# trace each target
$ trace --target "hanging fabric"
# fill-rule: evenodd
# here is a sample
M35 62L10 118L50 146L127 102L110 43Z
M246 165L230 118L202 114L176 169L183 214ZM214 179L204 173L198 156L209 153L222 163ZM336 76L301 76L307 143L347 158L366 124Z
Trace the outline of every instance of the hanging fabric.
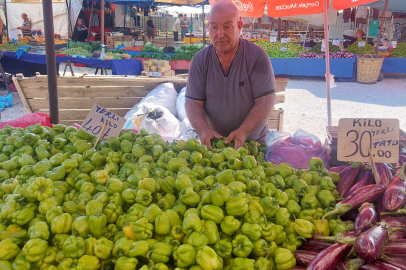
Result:
M371 36L378 36L379 30L380 21L378 20L371 20L369 26L370 26L369 33L368 35Z
M365 20L368 16L368 8L365 6L359 6L356 12L356 18L365 18Z
M344 9L343 14L344 23L348 23L351 19L351 8L347 8L349 9Z
M353 9L352 7L351 16L351 22L354 22L355 23L356 10L355 6Z

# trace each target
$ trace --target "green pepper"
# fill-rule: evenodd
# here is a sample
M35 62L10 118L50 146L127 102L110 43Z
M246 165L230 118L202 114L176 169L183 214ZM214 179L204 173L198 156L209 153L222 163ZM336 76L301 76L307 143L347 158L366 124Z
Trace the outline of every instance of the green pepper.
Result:
M257 241L261 236L261 231L262 229L260 225L258 224L256 224L244 223L241 229L242 229L242 233L248 237L251 241Z
M69 173L74 169L78 167L79 165L78 161L73 159L67 159L62 162L62 166L65 168L67 173Z
M13 239L5 239L0 242L0 260L4 260L5 261L13 259L20 251L20 250L17 244L15 243L14 243Z
M193 188L193 184L189 176L185 174L181 174L183 175L178 175L175 181L175 187L179 192L186 188L190 187Z
M187 167L188 165L186 159L182 158L171 158L173 159L169 160L167 168L171 171L174 172L178 172L181 167Z
M284 191L287 195L289 200L292 200L298 203L299 203L300 200L298 196L294 190L292 189L287 189Z
M284 178L293 174L293 170L291 166L289 164L285 163L280 163L282 164L277 165L276 172L277 170L277 174L278 174Z
M115 270L135 270L138 263L138 260L135 258L133 258L122 256L118 258L115 264Z
M305 181L308 186L312 185L312 180L313 176L311 172L307 171L303 173L302 173L300 177L303 181Z
M150 250L150 245L147 241L143 240L139 240L141 241L136 241L131 244L132 245L128 247L129 249L128 254L130 257L134 257L141 256L145 258L147 258L147 255ZM132 241L132 240L124 238L122 238L118 241L122 240L123 241ZM113 255L114 253L114 248L113 250ZM116 247L116 242L115 245Z
M226 216L223 220L220 225L222 231L227 235L232 235L239 229L241 225L240 221L236 219L232 216Z
M266 183L261 186L261 197L271 197L275 194L276 190L276 187L271 183Z
M154 228L156 233L162 235L170 234L169 233L171 229L170 220L170 219L169 215L166 213L161 213L161 214L157 216L155 220L155 224Z
M189 245L193 246L195 250L199 250L203 249L203 247L208 245L208 239L204 233L202 232L197 232L195 231L189 235L187 242Z
M149 258L155 263L166 263L169 261L169 257L172 253L172 247L169 245L165 243L161 242L156 242L158 243L153 244L151 248Z
M94 255L100 259L106 259L110 257L114 245L113 242L104 237L100 237L94 244Z
M186 245L181 245L173 254L174 260L176 260L176 263L178 267L184 267L182 268L193 266L196 262L196 252L193 246L188 244L184 244Z
M331 219L328 221L329 231L332 232L333 232L335 228L338 223L341 223L341 220L339 219Z
M309 189L307 193L311 194L310 193L315 195L316 197L318 194L318 186L311 185L310 187L309 185Z
M264 215L269 218L273 218L278 211L279 211L280 207L277 200L276 200L272 197L266 197L262 199L261 199L259 203L262 207L264 212Z
M63 245L63 250L65 257L70 258L79 258L85 254L85 242L83 238L81 237L76 237L72 234L71 236L67 238Z
M216 224L220 224L223 219L224 219L224 215L223 211L220 207L213 205L204 205L201 210L201 214L202 218L206 220L210 220L216 223ZM230 200L227 204L232 200L230 198Z
M89 217L87 216L80 216L73 221L72 226L72 233L77 233L77 235L82 236L80 237L86 238L88 235L90 231L89 222L88 223Z
M323 162L320 158L312 157L309 161L308 163L310 170L320 172L324 169L325 169L324 163Z
M329 173L332 180L335 185L338 185L340 183L341 179L340 175L338 174L340 173L335 172L331 172Z
M300 240L307 240L303 237L299 236L295 233L288 233L287 236L286 240L282 245L282 247L291 251L291 252L295 252L299 246L300 247L302 245L302 241Z
M213 245L219 241L220 239L220 238L218 230L216 223L210 220L207 220L202 222L202 231L207 238L208 242L209 245Z
M261 195L261 184L256 180L249 180L247 184L247 191L249 194L253 196L257 196Z
M13 178L12 179L8 179L4 181L1 185L1 189L4 193L8 194L12 194L15 188L19 185L19 181L17 179Z
M237 235L232 242L233 248L233 254L237 257L245 258L249 256L254 246L247 236L243 235Z
M301 205L303 208L304 209L316 209L319 205L320 207L320 203L314 194L310 193L304 195L301 201Z
M64 270L75 269L75 268L80 269L92 270L96 270L100 268L100 263L98 258L94 256L89 255L85 255L78 259L66 258L61 261L58 266L58 269Z
M32 239L41 238L41 239L48 240L50 233L49 228L46 222L44 222L40 221L30 227L29 226L28 234L31 240Z
M159 200L158 203L159 208L165 211L172 208L175 204L176 200L176 196L172 194L168 193L166 195L162 197L163 198Z
M31 269L31 263L25 260L24 256L17 256L17 257L14 261L12 265L12 268L9 269L29 270ZM5 269L7 269L6 267Z
M221 154L217 153L213 153L211 157L210 156L210 161L213 167L218 167L221 163L225 161L225 157Z
M217 183L225 185L228 185L229 183L234 181L234 175L233 170L229 169L227 169L222 171L217 174L216 174L215 178L217 179Z
M301 179L297 179L295 180L294 181L292 187L295 192L296 192L298 196L304 196L304 194L306 194L309 189L309 187L305 181Z
M153 232L152 234L153 226L151 223L149 223L147 218L142 218L134 222L133 231L135 236L137 240L145 240L151 238L152 238Z
M231 196L227 203L226 204L226 210L228 215L233 216L241 216L245 215L248 211L248 201L247 197L245 193L241 193L235 196Z
M220 258L219 258L214 250L208 246L205 246L203 249L198 251L196 257L196 262L204 269L211 270L222 269L222 262Z
M297 234L303 237L307 238L311 238L314 230L315 230L315 226L310 222L306 220L302 219L296 219L295 222L294 229Z
M51 224L51 229L52 233L57 234L61 234L70 232L73 220L71 215L67 213L64 213L53 218Z
M315 171L310 171L310 172L312 175L312 185L319 185L321 180L321 178L319 174L319 172Z
M34 146L35 144L40 138L39 136L33 133L27 133L21 138L23 138L24 144L30 146Z
M223 148L222 154L226 159L227 160L235 159L236 158L240 158L240 154L235 150L232 148L228 147L224 149Z
M331 193L331 191L324 189L326 190L322 190L318 193L317 197L321 204L326 208L330 207L334 207L336 204L336 200Z
M232 265L231 269L236 270L254 270L255 268L255 260L251 259L243 258L236 258L232 261Z
M201 232L202 230L202 223L199 217L195 214L190 214L186 216L185 216L183 220L182 229L183 227L183 232L188 236L192 233L196 231L197 232Z
M30 222L35 216L35 214L33 210L29 208L24 208L24 209L17 211L12 214L12 222L15 224L24 225Z
M213 205L218 206L222 206L226 203L227 203L230 198L230 191L225 185L221 184L214 184L211 190L210 191L210 198L212 202Z
M136 202L141 204L145 206L149 206L149 205L152 201L152 199L151 192L150 192L147 190L143 189L139 189L137 192L137 194L135 200Z
M315 230L315 234L322 235L324 235L329 236L330 234L329 223L330 222L324 219L320 219L322 220L315 220L314 222Z
M107 218L106 215L101 212L102 209L100 209L96 214L90 215L89 220L90 233L94 236L92 237L98 238L104 235L107 222Z
M290 250L282 248L278 248L275 252L275 257L276 269L280 270L284 270L292 268L296 265L296 260L294 256Z
M333 235L343 234L347 232L349 232L349 228L342 222L338 222L340 223L337 223L333 231L332 232Z
M298 216L299 215L301 211L301 207L300 206L297 202L293 200L289 200L286 206L287 209L289 213L290 214L294 216Z
M277 189L275 194L274 197L278 202L279 205L281 206L285 206L287 203L289 199L287 194L281 190L279 189Z
M24 246L23 250L22 250L24 255L26 256L25 259L30 262L37 262L44 258L48 245L47 241L39 238L35 239L33 239L28 241Z
M322 178L321 179L319 187L319 190L327 190L331 191L336 189L336 186L335 186L331 177L326 176Z
M268 259L264 257L259 257L255 262L254 268L260 270L264 270L275 269L276 267L274 260L271 258Z
M187 188L182 189L180 193L179 194L179 198L182 202L183 203L192 207L197 206L197 205L200 201L201 198L200 197L191 187L187 187Z
M183 229L181 225L176 225L172 227L170 232L170 236L174 238L176 240L180 241L182 240L184 236Z

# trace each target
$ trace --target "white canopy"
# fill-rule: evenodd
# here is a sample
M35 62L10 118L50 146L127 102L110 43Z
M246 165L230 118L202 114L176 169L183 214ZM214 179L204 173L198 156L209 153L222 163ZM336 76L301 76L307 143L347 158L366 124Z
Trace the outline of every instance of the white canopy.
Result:
M197 7L185 6L161 6L158 11L159 12L166 12L166 11L170 14L175 15L180 13L185 14L201 14L202 12L202 8L201 6ZM204 7L204 11L205 13L209 13L211 9L211 6L209 5L205 5Z

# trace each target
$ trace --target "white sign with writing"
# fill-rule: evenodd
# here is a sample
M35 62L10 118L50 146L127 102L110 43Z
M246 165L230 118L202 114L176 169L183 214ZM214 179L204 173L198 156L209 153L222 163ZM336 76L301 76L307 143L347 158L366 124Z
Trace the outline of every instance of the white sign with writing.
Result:
M277 38L275 37L270 37L270 42L276 42L277 40Z
M96 104L93 104L92 108L86 118L81 125L80 129L96 137L100 136L100 140L107 142L110 137L118 137L126 121L125 119L119 116Z
M284 52L288 49L286 47L282 47L280 50L283 52Z
M321 46L321 51L324 52L326 51L326 47L323 43Z
M288 43L288 38L281 38L281 43Z
M143 46L144 44L144 42L142 41L135 41L134 44L134 46Z
M366 42L364 41L359 41L358 44L359 47L365 47L366 46Z
M397 119L355 118L344 118L339 120L338 139L338 151L337 158L339 161L362 162L371 162L371 154L375 163L397 163L399 159L399 120Z
M340 41L338 40L333 40L332 43L333 45L338 46L339 46Z
M396 48L397 46L397 41L393 41L391 42L392 44L392 48Z

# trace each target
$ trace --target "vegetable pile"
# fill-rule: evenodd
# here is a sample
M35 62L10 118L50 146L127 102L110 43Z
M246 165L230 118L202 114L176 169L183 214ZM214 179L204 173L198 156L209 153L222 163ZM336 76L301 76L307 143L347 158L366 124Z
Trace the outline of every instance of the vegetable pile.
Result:
M74 47L76 48L72 48L64 50L63 53L64 54L67 56L72 57L74 55L79 55L89 57L93 57L93 54L89 51L80 47Z
M15 52L17 51L19 46L25 46L28 44L24 43L17 42L15 43L10 43L0 44L0 50L4 51Z
M347 52L343 52L339 51L340 52L332 52L329 54L330 58L353 58L355 54ZM325 53L317 53L311 52L308 52L304 53L300 53L298 57L299 58L325 58Z
M89 45L88 43L84 42L78 42L80 41L75 42L71 41L68 46L70 48L68 49L75 48L79 48L87 51L90 52L92 51L92 47L93 45ZM96 43L94 46L98 45L97 44L97 42L93 42Z
M318 43L313 47L312 48L310 51L314 53L322 53L321 49L322 43L320 42ZM339 46L333 45L332 42L329 42L329 51L332 52L339 52L340 50Z
M406 42L402 42L397 44L396 48L392 49L391 50L391 56L397 58L406 58Z
M209 151L195 139L167 143L160 136L142 131L137 134L130 130L105 142L98 142L96 149L92 148L96 139L82 130L55 124L52 129L36 124L25 129L6 126L0 132L1 149L0 160L1 194L3 199L0 205L0 263L3 269L173 269L255 269L289 269L297 264L293 252L315 233L327 235L345 231L347 226L329 214L328 221L320 218L334 209L338 195L334 185L341 183L339 173L329 173L320 159L312 158L309 162L310 170L295 170L288 164L274 165L264 160L264 146L250 141L236 151L222 140L213 141L213 150Z
M365 47L360 47L358 46L359 42L358 40L351 45L347 47L346 51L349 52L356 54L363 54L370 53L374 54L375 50L374 47L369 44L365 41ZM362 39L361 41L363 41Z
M301 52L307 52L308 50L299 44L289 43L273 42L263 41L259 41L254 43L261 47L268 53L268 54L270 58L297 58ZM281 51L282 48L286 48L286 51Z
M315 235L313 239L303 244L302 250L294 252L298 265L309 269L389 269L396 270L405 269L406 261L405 255L406 249L405 228L406 220L403 216L406 212L405 206L406 198L405 192L406 186L404 171L406 163L397 168L393 168L390 164L380 163L375 164L378 183L375 178L371 168L364 166L360 163L355 163L351 166L344 166L331 168L343 177L337 188L339 195L345 199L335 205L334 209L322 217L327 219L341 215L340 220L346 220L346 224L338 219L331 219L329 223L335 220L339 224L344 224L341 232L333 232L334 237ZM406 160L404 156L400 156L400 160Z

